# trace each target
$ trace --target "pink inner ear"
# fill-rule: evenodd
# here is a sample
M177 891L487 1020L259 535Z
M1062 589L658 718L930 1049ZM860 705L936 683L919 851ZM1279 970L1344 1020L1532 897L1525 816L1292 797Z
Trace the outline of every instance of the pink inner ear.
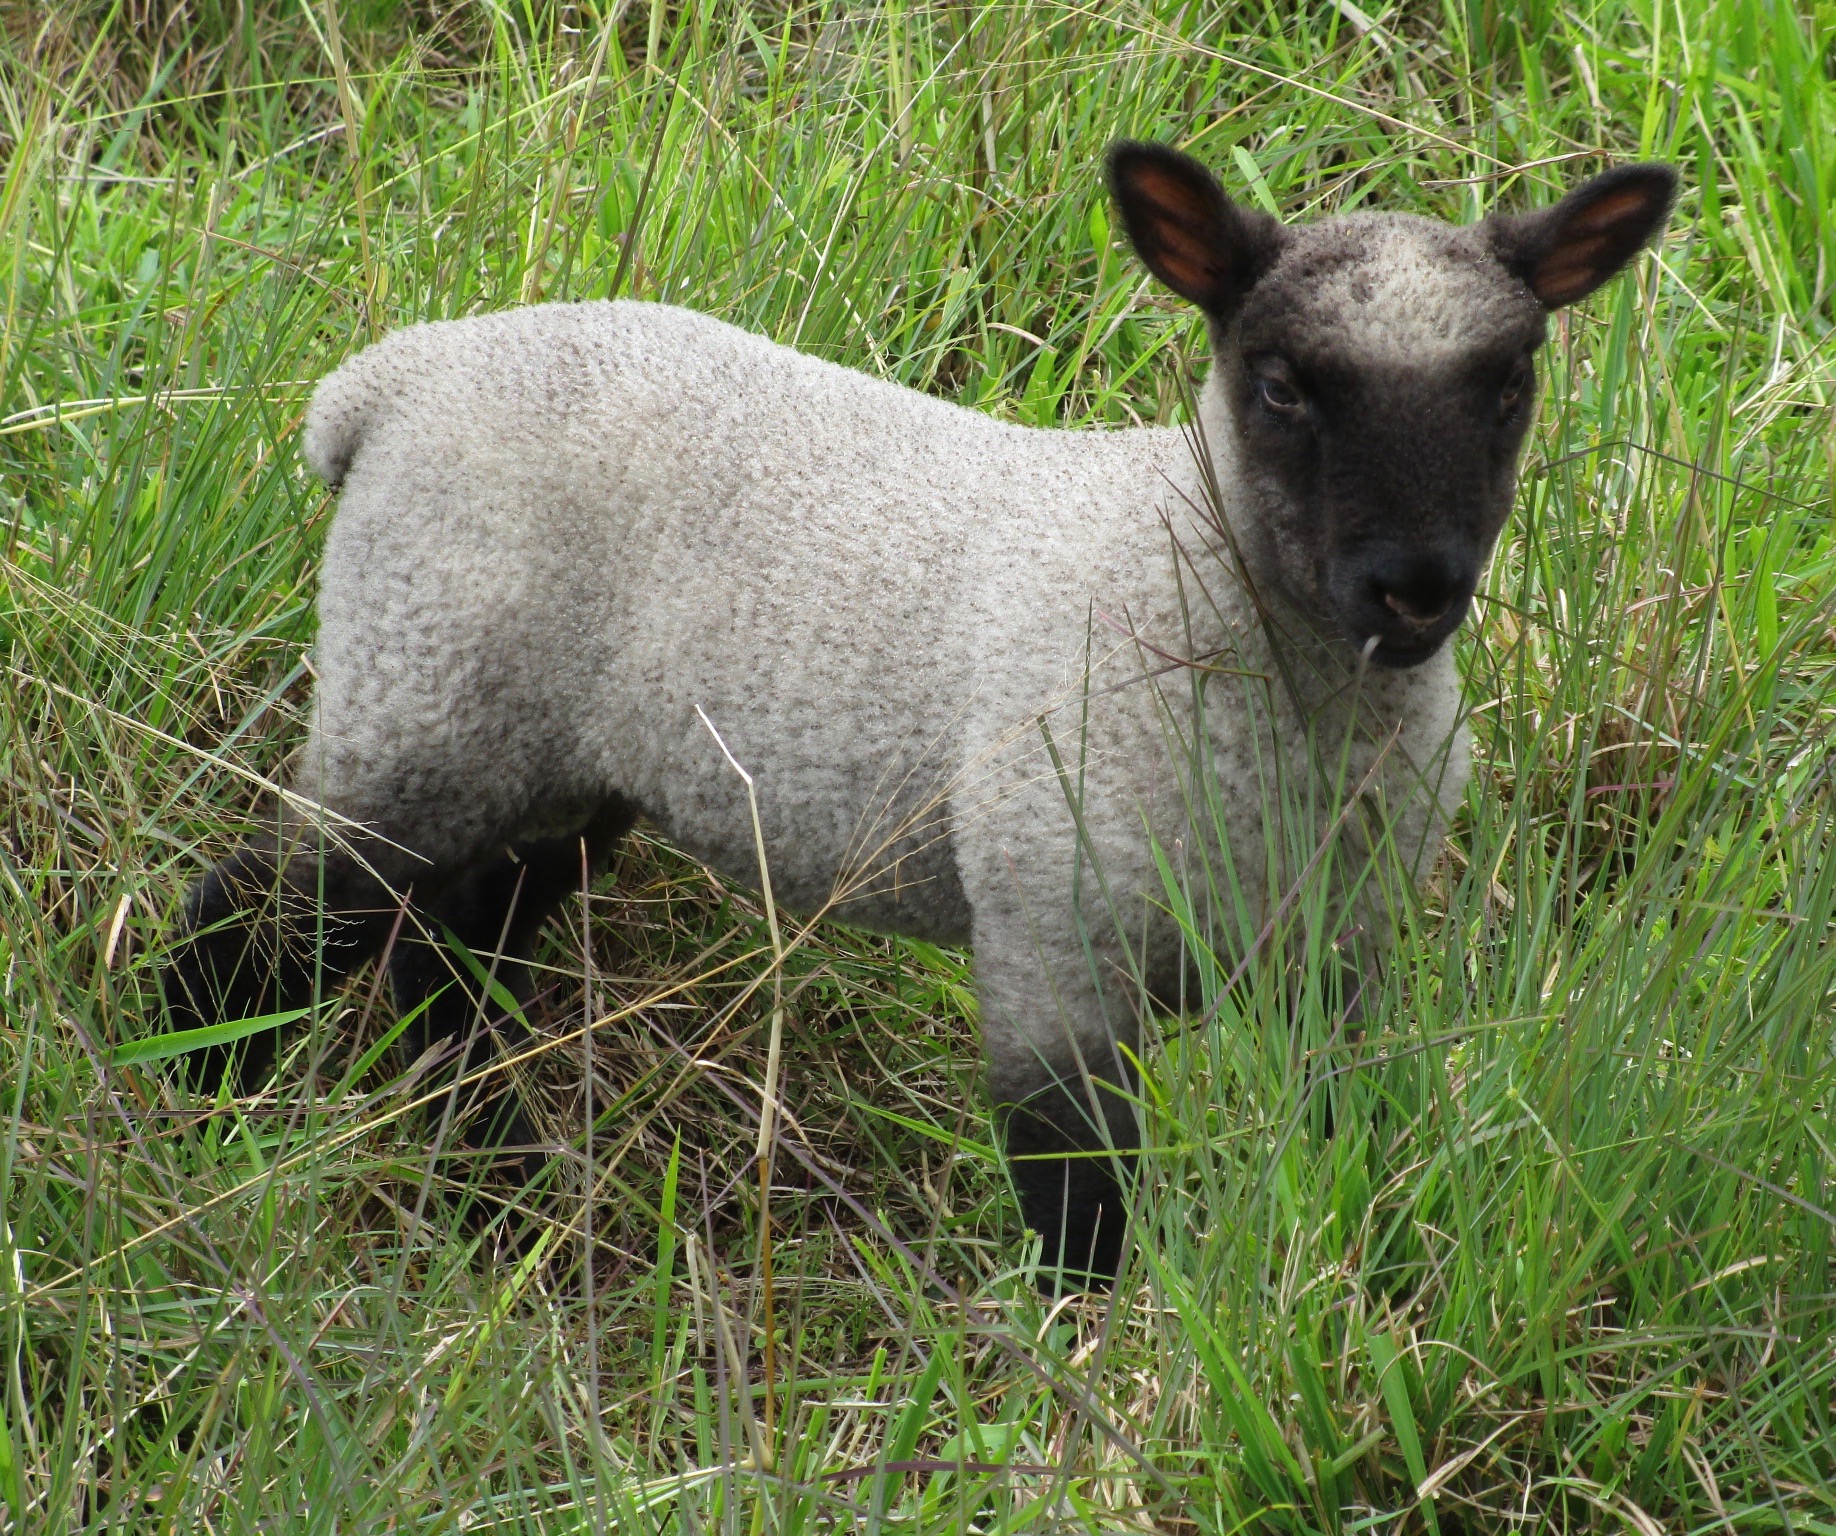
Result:
M1632 189L1607 195L1574 216L1564 230L1564 245L1570 235L1585 237L1602 233L1629 217L1649 212L1649 198L1641 191Z
M1573 301L1591 290L1601 279L1601 263L1609 255L1607 239L1599 236L1559 247L1538 265L1532 286L1537 298L1548 307L1557 307Z
M1186 183L1152 169L1144 169L1135 175L1135 190L1152 205L1151 224L1156 246L1154 261L1164 282L1189 297L1210 287L1214 277L1212 255L1201 232L1207 222L1207 209Z
M1592 271L1600 260L1609 254L1610 241L1605 234L1571 240L1566 240L1552 251L1539 266L1539 275L1553 276L1563 273Z
M1552 308L1571 303L1593 289L1621 263L1626 254L1624 243L1652 213L1651 199L1646 189L1630 188L1605 195L1565 220L1550 248L1537 264L1530 284L1539 301Z
M1194 240L1189 231L1179 227L1177 223L1161 226L1162 246L1157 258L1164 280L1177 291L1189 296L1209 287L1213 279L1212 266L1201 243Z
M1155 167L1149 166L1137 169L1134 174L1134 189L1157 205L1157 211L1164 210L1167 215L1193 220L1203 212L1195 201L1188 185Z
M1566 263L1546 263L1536 274L1533 290L1538 300L1548 308L1557 308L1572 302L1586 294L1596 285L1597 271L1590 265Z
M1176 246L1167 246L1160 253L1160 271L1173 293L1193 295L1212 284L1212 268L1203 258L1189 250L1182 250Z

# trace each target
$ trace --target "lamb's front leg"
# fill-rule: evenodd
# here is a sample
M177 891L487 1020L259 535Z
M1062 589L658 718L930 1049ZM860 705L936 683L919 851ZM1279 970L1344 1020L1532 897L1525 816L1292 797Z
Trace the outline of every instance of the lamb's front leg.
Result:
M1119 985L1108 998L1100 997L1081 943L1043 943L1028 924L996 933L978 919L975 948L988 1093L1025 1220L1042 1237L1041 1286L1056 1291L1106 1286L1113 1281L1123 1258L1128 1216L1127 1193L1139 1140L1128 1051L1135 1034L1131 1001Z

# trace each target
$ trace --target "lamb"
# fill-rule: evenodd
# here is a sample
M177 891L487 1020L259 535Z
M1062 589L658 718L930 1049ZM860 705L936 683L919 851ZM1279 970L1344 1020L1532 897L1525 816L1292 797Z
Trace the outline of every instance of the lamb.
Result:
M1284 880L1270 818L1332 795L1273 795L1274 781L1328 763L1374 813L1313 828L1421 868L1467 777L1467 737L1449 648L1511 505L1546 317L1621 271L1667 219L1677 180L1660 164L1609 169L1544 210L1457 227L1407 215L1358 213L1295 226L1233 203L1201 163L1161 144L1120 142L1109 155L1109 186L1129 240L1152 274L1206 316L1213 356L1194 431L1026 429L827 363L684 309L629 301L542 305L400 330L346 362L319 387L305 427L305 459L342 497L325 549L311 727L271 835L243 846L193 886L161 989L175 1027L274 1012L386 949L410 1048L474 1069L515 1030L455 966L443 930L514 975L543 922L641 816L712 867L749 880L758 864L746 792L709 725L753 776L772 883L783 906L974 950L987 1081L1025 1217L1070 1281L1103 1283L1123 1256L1138 997L1177 994L1181 954L1153 854L1186 836L1201 765L1223 801L1223 848L1248 910L1272 910ZM472 1141L542 1159L507 1089L472 1124ZM252 1083L273 1061L271 1034L207 1056L204 1072ZM1114 914L1092 920L1090 892L1100 886Z

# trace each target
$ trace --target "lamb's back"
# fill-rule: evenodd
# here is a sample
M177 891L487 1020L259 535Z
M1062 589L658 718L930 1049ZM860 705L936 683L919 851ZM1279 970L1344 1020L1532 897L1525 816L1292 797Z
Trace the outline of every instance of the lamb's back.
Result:
M970 666L956 646L968 629L977 645L1040 647L1043 603L1082 625L1093 583L1118 579L1170 490L1156 458L1185 453L1174 433L1038 431L1020 428L776 344L698 313L662 305L621 302L541 306L408 328L361 352L322 384L308 416L307 462L344 493L327 558L327 584L355 582L410 559L450 572L475 563L461 584L514 589L525 603L541 590L584 610L627 657L660 628L726 622L769 651L842 655L891 686ZM1007 614L1027 635L998 633Z
M308 421L307 458L344 491L328 544L321 607L322 669L352 677L385 671L366 650L382 632L495 699L495 714L528 723L529 752L550 741L574 744L554 768L630 795L692 851L729 866L749 855L750 829L736 811L737 784L696 713L705 712L758 781L773 846L810 850L809 880L831 876L839 849L868 850L965 772L964 719L1021 718L1077 667L1095 582L1119 582L1167 487L1142 454L1165 453L1175 434L1046 432L1019 428L791 350L693 312L647 303L542 306L404 330L360 354L323 384ZM780 864L773 878L794 886L800 872Z

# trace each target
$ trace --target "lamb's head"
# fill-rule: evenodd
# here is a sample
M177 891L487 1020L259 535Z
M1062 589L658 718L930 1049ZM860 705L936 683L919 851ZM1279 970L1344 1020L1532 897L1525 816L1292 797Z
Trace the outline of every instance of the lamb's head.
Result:
M1547 313L1584 296L1623 268L1663 224L1675 194L1676 175L1665 165L1635 164L1599 174L1549 208L1458 227L1408 215L1359 213L1296 226L1233 203L1202 164L1163 145L1123 142L1110 152L1110 186L1127 233L1149 270L1207 314L1214 352L1214 378L1234 440L1226 473L1235 529L1256 580L1274 585L1291 604L1382 666L1408 667L1431 657L1460 625L1509 509L1535 394L1534 353L1544 338Z

